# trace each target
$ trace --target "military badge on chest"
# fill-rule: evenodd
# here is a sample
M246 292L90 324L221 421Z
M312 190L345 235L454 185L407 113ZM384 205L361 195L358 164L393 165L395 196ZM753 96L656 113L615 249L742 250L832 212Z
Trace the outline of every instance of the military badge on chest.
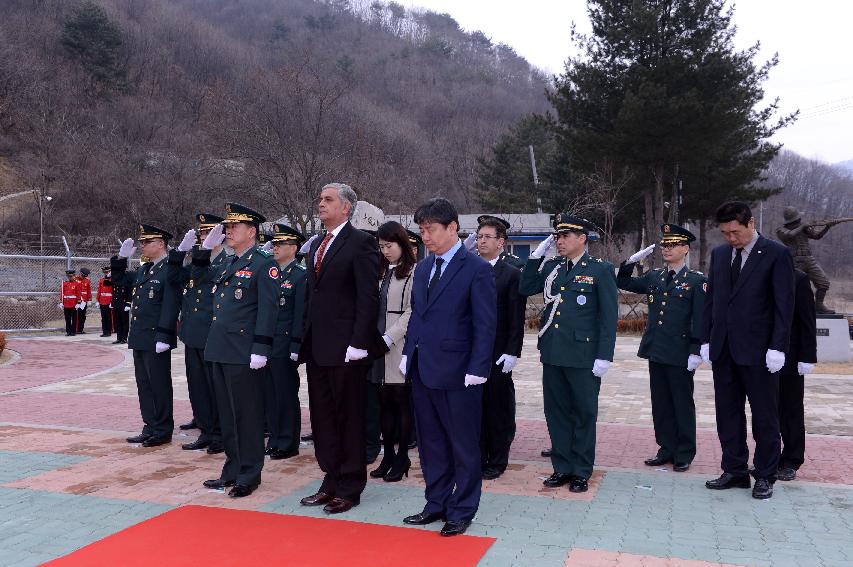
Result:
M155 298L154 297L154 290L153 288L149 288L148 298L151 299Z
M241 300L243 297L243 289L241 288L236 288L234 291L234 296L235 300Z
M584 306L587 302L587 297L584 295L579 295L576 299L577 304L580 306Z

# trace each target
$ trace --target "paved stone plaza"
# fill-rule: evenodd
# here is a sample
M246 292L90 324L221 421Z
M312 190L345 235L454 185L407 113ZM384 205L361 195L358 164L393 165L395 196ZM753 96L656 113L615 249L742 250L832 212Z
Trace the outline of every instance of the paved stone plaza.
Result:
M619 337L615 363L602 383L595 472L587 494L573 495L566 489L544 489L540 479L551 472L550 463L538 454L549 443L543 415L540 372L534 334L527 334L523 357L514 375L518 402L518 430L508 471L498 480L485 482L481 507L469 534L497 537L480 565L758 565L853 565L853 375L814 374L806 379L807 456L797 482L777 483L773 499L758 502L746 490L708 491L703 482L719 474L720 451L714 428L713 394L710 371L701 368L695 377L699 452L689 473L673 473L669 467L650 469L641 462L655 453L645 361L635 358L639 338ZM74 337L10 338L13 359L0 367L0 565L37 565L168 510L186 504L244 508L279 513L323 516L323 511L299 506L299 498L318 489L320 473L308 444L297 458L266 463L261 487L248 498L235 500L200 486L204 479L217 477L224 456L182 451L179 444L195 438L176 432L172 445L148 449L127 444L123 438L142 429L129 350L90 335ZM415 458L411 476L397 485L371 479L359 505L341 519L402 526L402 517L422 510L424 484ZM176 424L191 419L181 347L173 355ZM306 388L302 380L303 428L308 429ZM437 531L441 523L425 528Z

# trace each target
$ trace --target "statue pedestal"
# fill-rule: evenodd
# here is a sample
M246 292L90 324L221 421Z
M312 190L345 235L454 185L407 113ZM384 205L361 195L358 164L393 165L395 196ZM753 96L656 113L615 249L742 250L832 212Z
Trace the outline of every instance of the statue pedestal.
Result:
M851 341L848 320L842 315L830 315L818 314L816 322L817 334L817 362L849 362L851 358Z

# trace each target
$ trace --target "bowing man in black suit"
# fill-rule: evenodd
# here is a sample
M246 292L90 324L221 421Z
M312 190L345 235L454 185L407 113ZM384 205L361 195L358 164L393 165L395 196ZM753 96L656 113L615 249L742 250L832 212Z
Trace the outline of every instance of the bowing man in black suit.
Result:
M493 266L497 296L497 324L490 376L484 386L481 443L482 477L487 480L495 479L502 475L508 464L510 448L516 431L515 414L515 395L512 371L521 355L523 345L526 298L519 293L520 270L502 258L509 224L505 219L483 214L478 219L479 226L476 234L478 254Z
M806 273L800 270L795 270L795 290L794 313L791 331L790 345L786 355L786 361L780 373L780 386L779 413L782 447L777 480L789 481L796 479L796 472L803 463L805 450L804 399L804 377L813 371L816 361L816 305L809 278Z
M367 374L372 362L369 354L378 340L377 322L379 306L378 281L380 262L376 240L370 235L353 227L349 222L357 202L357 195L347 184L334 183L325 186L320 194L318 215L326 230L325 235L312 243L306 261L307 274L302 348L299 353L299 362L306 362L311 424L317 461L325 475L320 491L301 500L305 506L325 505L326 513L344 513L358 504L367 479L365 447L365 413Z
M709 489L750 488L746 434L745 398L749 400L752 414L752 431L756 446L753 462L755 482L753 498L771 498L780 455L780 433L778 407L779 373L785 363L789 343L794 301L794 271L792 258L786 246L762 236L756 231L754 218L748 205L739 201L722 204L715 216L726 243L712 250L703 322L702 359L713 367L717 429L723 453L721 465L723 475L706 483Z

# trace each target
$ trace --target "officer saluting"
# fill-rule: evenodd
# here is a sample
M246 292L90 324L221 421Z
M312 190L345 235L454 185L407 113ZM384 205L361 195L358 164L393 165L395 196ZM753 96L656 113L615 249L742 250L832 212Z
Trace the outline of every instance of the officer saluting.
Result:
M111 270L115 284L133 288L128 347L133 350L134 365L141 413L144 423L141 434L127 439L129 443L140 443L147 448L171 442L173 427L173 394L171 376L171 357L168 349L176 347L177 301L167 281L167 243L173 236L166 231L143 223L139 228L140 253L152 260L139 268L128 270L128 259L136 250L133 239L129 238L123 242L117 256L111 257Z
M226 456L220 478L204 481L207 488L222 488L233 486L229 493L232 498L249 496L260 485L264 458L263 375L272 346L278 307L279 268L269 255L256 247L260 223L266 221L262 215L244 206L230 203L226 205L226 217L223 223L212 229L202 244L203 251L198 254L200 263L210 255L209 251L222 243L224 225L226 244L234 250L234 254L213 279L213 317L205 349L205 360L212 363L213 381ZM192 273L193 278L202 277L208 268L196 265Z
M650 271L639 277L631 278L635 264L653 252L654 244L636 253L620 266L616 282L620 288L634 293L647 294L649 318L639 349L638 356L649 360L650 387L655 436L659 449L655 457L645 460L645 465L652 466L674 463L673 470L680 472L687 471L696 453L696 420L693 396L695 371L701 363L700 353L703 312L708 279L700 272L686 268L685 258L695 237L689 230L674 224L666 224L661 226L663 235L660 244L666 267Z
M554 472L543 484L547 487L558 487L568 483L572 492L585 492L593 470L598 402L601 379L609 367L615 348L618 294L613 266L607 262L589 255L585 250L591 225L587 220L563 213L554 217L555 235L550 236L532 253L523 270L520 283L520 293L527 296L543 293L546 306L541 319L538 345L543 365L543 392L545 416L552 443L551 456ZM559 257L543 262L543 257L555 242Z
M305 301L305 289L306 269L295 260L297 252L306 239L304 235L291 227L281 224L275 224L271 242L274 257L279 267L278 296L278 314L269 365L269 371L273 397L268 418L270 434L268 445L270 458L274 460L285 459L298 455L301 424L301 410L298 395L299 390L298 357L301 344L303 318Z

